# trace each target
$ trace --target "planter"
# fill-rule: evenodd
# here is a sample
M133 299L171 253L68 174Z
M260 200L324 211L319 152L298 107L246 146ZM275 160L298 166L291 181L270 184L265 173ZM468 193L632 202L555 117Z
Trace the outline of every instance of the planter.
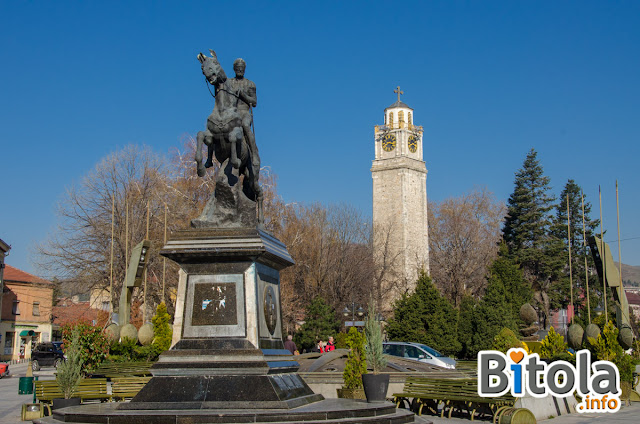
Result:
M364 400L366 399L364 390L360 388L356 389L347 389L341 388L343 389L337 389L337 394L338 398L351 399L359 399Z
M81 404L81 398L72 398L68 399L60 398L55 398L57 399L53 399L52 410L54 410L71 406L77 406Z
M366 395L367 402L385 402L389 384L389 374L364 374L362 377L365 395Z

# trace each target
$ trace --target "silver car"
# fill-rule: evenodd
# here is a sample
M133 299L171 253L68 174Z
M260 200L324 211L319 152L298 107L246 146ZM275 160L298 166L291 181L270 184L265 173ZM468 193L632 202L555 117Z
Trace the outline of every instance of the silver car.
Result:
M415 360L437 366L450 369L455 369L456 365L455 359L446 356L434 349L426 345L412 342L383 342L383 353L390 355Z

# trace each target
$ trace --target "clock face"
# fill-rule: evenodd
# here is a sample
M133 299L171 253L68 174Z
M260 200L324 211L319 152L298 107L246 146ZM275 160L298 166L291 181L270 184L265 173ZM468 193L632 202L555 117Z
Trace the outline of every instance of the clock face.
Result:
M408 147L411 153L415 153L417 151L418 145L418 137L417 137L414 135L413 135L409 137L408 142Z
M393 151L396 145L396 138L394 134L388 134L383 137L382 142L382 147L384 151L389 152Z

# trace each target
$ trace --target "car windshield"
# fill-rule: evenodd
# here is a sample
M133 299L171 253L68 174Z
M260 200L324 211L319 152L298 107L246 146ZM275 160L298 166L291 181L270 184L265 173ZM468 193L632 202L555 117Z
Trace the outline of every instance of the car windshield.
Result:
M430 347L422 344L419 344L417 345L426 351L430 354L435 357L444 357L445 355Z
M54 347L54 348L58 350L62 350L62 344L64 343L60 342L54 342L52 343Z

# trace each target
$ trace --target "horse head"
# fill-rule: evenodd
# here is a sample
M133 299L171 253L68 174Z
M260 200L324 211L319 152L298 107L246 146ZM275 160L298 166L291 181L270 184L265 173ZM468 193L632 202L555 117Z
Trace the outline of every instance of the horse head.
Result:
M214 85L214 86L225 82L227 78L225 73L217 59L217 57L214 51L210 49L211 57L207 56L200 52L197 57L201 64L203 74L204 74L210 84Z

